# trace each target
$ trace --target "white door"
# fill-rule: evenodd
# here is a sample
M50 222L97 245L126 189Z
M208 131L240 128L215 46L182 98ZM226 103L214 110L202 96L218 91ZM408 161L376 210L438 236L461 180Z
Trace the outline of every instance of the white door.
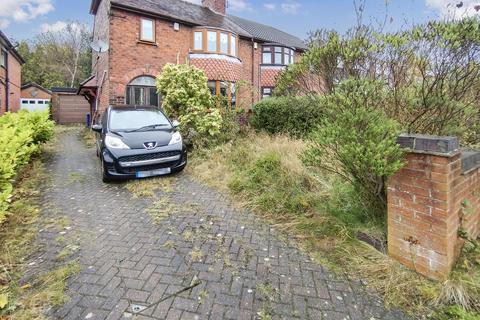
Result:
M49 100L47 99L21 99L21 109L25 109L29 111L43 111L48 109L49 104Z

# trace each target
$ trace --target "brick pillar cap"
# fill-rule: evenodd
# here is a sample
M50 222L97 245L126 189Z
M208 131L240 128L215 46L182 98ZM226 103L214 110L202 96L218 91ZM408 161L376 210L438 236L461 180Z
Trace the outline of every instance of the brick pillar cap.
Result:
M429 154L446 157L452 157L458 155L460 152L459 144L459 140L457 137L449 136L436 136L417 134L402 134L398 137L397 142L402 148L407 149L415 153Z

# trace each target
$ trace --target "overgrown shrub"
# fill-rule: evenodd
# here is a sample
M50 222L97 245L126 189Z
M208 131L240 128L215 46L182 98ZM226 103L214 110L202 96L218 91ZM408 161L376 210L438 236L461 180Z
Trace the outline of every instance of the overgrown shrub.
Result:
M37 152L41 143L45 142L52 137L54 128L54 123L48 119L48 112L32 112L22 111L18 113L8 113L0 118L0 224L5 220L13 187L12 180L21 166L27 163L32 155Z
M377 110L377 104L381 102L385 93L382 84L374 81L350 79L340 84L334 93L327 96L325 100L325 116L324 120L311 135L309 147L304 155L304 161L307 165L312 166L336 173L351 183L364 203L367 213L384 214L386 206L386 180L402 167L402 152L396 142L399 132L399 125Z
M163 100L162 105L167 114L173 118L178 118L181 125L180 129L187 140L193 144L202 145L208 142L210 139L219 134L222 126L222 119L219 108L216 105L207 85L207 78L204 71L199 69L194 66L186 64L166 64L163 69L161 74L157 77L157 86L158 92L162 94Z
M253 115L251 121L253 127L259 130L264 130L270 134L287 133L295 137L301 137L305 136L313 130L320 122L323 116L323 102L322 98L315 96L306 96L302 97L274 97L262 100L253 107Z

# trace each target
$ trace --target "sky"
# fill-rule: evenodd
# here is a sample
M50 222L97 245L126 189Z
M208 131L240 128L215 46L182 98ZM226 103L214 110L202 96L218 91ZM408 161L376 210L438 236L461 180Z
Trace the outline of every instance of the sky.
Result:
M343 33L357 22L354 3L359 3L363 0L228 0L228 13L273 26L305 39L309 31L321 28L326 29L333 29ZM43 31L56 30L63 28L68 21L76 21L92 25L93 17L89 14L90 0L0 0L0 29L9 37L17 41L31 39L37 34ZM410 25L447 17L480 14L480 0L365 0L365 8L362 21L377 24L386 21L385 28L393 31ZM202 0L187 0L198 4Z

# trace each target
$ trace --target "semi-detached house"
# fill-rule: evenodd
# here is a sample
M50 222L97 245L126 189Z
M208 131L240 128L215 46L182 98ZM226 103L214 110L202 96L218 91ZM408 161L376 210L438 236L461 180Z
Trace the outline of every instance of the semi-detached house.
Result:
M91 4L91 14L95 16L94 23L93 42L104 45L93 52L93 69L92 76L84 81L78 91L91 102L93 112L98 116L109 105L135 104L140 105L161 105L161 99L155 90L155 78L167 63L189 63L204 70L208 78L208 85L212 94L225 96L232 107L249 108L261 98L271 95L278 74L297 59L306 47L301 39L272 27L234 16L226 13L227 5L226 0L202 0L202 6L180 0L93 0Z

